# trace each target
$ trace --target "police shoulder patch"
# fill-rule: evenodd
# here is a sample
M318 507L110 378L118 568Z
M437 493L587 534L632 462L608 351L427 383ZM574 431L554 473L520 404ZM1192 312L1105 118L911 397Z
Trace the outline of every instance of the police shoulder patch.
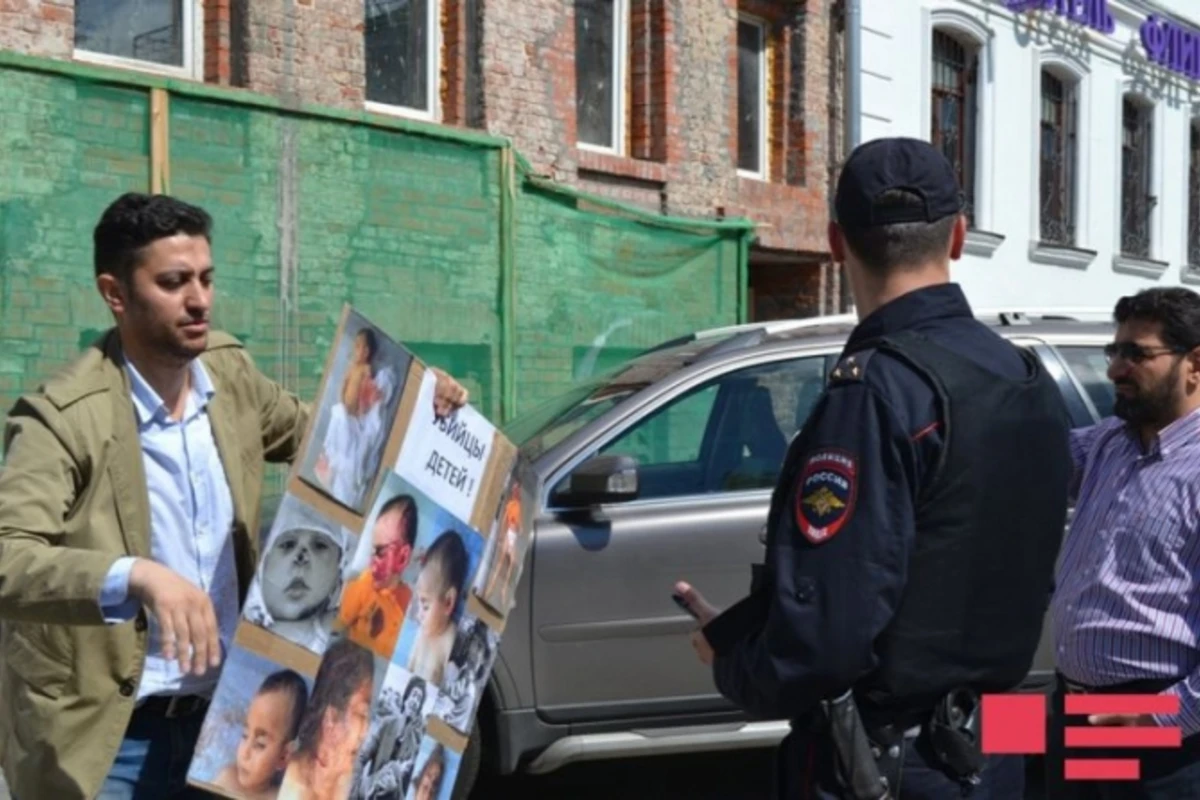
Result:
M875 351L874 349L866 349L848 355L841 359L830 372L829 383L833 384L860 381L864 379L868 363Z
M802 535L812 544L820 544L834 537L852 517L857 493L858 458L845 450L825 448L818 451L809 457L801 471L794 495L796 523Z

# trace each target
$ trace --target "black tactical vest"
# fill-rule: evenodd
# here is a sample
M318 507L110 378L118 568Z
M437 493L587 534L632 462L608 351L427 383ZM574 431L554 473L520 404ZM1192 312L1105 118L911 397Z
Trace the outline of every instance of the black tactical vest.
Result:
M905 331L862 344L892 353L927 377L936 390L944 424L942 454L927 485L920 490L916 507L916 535L904 592L895 618L875 644L880 666L854 687L866 718L908 725L919 723L943 696L955 688L969 687L981 692L1010 690L1026 677L1038 645L1066 519L1068 485L1072 472L1066 411L1059 389L1035 355L1021 351L1031 370L1024 381L1003 378L915 332Z

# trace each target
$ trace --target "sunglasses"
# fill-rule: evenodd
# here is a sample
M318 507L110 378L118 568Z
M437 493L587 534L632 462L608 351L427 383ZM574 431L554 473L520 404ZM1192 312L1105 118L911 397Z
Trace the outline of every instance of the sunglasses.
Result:
M1148 347L1132 342L1113 342L1105 345L1103 351L1107 360L1111 362L1118 357L1127 362L1139 364L1163 354L1171 353L1180 354L1188 352L1187 348L1171 347Z

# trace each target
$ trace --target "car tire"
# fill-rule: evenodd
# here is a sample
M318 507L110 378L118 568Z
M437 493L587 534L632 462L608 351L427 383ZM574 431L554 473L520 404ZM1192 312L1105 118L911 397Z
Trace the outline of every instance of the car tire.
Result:
M483 750L483 739L481 729L481 720L477 719L472 727L471 733L466 747L462 756L451 800L468 800L479 776L482 762Z

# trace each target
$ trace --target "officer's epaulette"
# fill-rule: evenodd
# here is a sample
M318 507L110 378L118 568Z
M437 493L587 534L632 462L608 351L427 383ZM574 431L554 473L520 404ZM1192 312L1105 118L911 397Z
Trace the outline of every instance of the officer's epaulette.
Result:
M844 357L836 364L829 377L830 385L836 384L860 381L864 379L868 362L876 351L872 348L855 352Z

